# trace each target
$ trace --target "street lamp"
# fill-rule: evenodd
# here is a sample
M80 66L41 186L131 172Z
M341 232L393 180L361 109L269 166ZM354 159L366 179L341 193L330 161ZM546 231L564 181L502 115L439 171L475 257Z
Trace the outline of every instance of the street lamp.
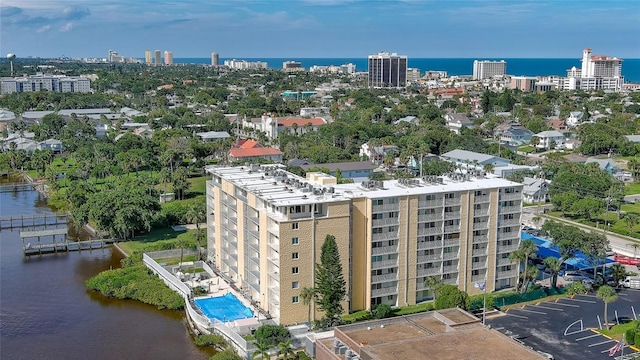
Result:
M483 305L482 322L483 326L485 326L486 320L486 279L485 277L485 281L481 283L476 283L475 282L474 287L483 291Z

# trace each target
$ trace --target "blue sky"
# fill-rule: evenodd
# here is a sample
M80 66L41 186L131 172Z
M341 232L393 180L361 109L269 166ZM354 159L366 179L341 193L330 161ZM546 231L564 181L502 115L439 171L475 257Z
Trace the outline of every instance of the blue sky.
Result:
M412 57L492 58L530 57L580 58L582 49L589 46L595 53L628 58L640 58L640 0L604 1L564 0L560 1L526 0L493 1L485 0L183 0L163 1L129 0L2 0L0 4L0 51L4 54L12 52L20 56L57 57L63 55L74 57L105 57L110 48L128 57L144 57L144 49L173 51L175 57L209 57L212 51L220 52L220 58L317 57L363 57L381 51L392 51Z

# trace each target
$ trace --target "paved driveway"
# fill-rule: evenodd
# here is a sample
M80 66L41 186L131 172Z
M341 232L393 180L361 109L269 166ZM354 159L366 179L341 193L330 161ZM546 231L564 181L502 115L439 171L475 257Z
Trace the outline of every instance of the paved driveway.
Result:
M511 309L500 316L487 318L486 322L495 329L513 337L536 350L551 354L558 360L612 360L607 351L617 342L597 333L589 328L598 329L604 322L603 316L604 306L603 302L592 295L563 298L556 301L545 302ZM628 319L640 318L640 291L624 289L619 291L617 301L609 304L608 309L609 322L614 323ZM624 355L635 353L627 344L624 349Z

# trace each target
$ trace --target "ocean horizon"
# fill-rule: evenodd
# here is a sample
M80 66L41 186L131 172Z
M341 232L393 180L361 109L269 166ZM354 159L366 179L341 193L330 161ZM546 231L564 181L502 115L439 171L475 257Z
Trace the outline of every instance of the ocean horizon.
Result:
M581 65L581 58L408 58L408 67L420 69L421 74L427 71L445 71L451 76L471 75L473 71L473 60L482 60L498 61L503 60L507 63L506 68L506 73L515 76L566 76L567 70L574 66L580 69ZM312 66L326 66L333 65L337 66L349 63L356 65L356 71L367 71L367 58L298 58L294 57L286 58L242 58L219 58L220 64L223 64L225 60L245 60L251 62L259 61L266 62L268 67L272 69L281 69L284 61L297 61L301 63L303 68L308 69ZM622 74L625 79L625 83L640 83L640 59L623 59L622 68ZM211 58L173 58L174 64L211 64Z

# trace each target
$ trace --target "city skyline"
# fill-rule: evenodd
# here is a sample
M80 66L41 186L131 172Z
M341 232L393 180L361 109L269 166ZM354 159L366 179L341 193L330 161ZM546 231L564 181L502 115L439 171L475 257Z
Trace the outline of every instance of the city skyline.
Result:
M537 57L564 58L575 57L575 48L595 48L601 53L622 58L640 58L640 6L632 1L611 1L604 3L592 1L522 1L518 2L488 1L387 0L383 1L337 0L263 1L247 0L210 2L198 0L187 3L113 0L97 2L85 0L2 0L0 40L3 53L15 53L20 57L32 56L39 57L105 57L106 49L116 49L126 57L144 58L145 49L172 49L177 58L194 57L209 57L212 51L220 53L222 58L293 57L303 58L322 57L363 57L381 51L392 51L416 58L497 58Z

